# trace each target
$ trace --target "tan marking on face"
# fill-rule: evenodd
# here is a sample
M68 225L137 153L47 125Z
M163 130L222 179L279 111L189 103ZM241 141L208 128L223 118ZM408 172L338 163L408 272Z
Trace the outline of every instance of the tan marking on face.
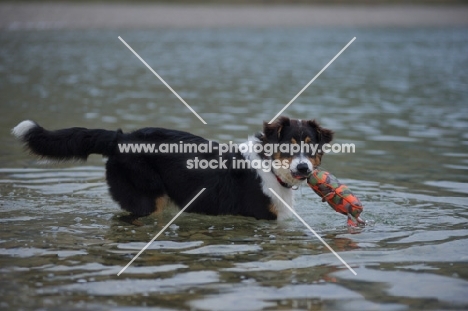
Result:
M308 157L311 163L312 163L314 168L320 166L321 162L321 156L323 155L319 154L315 155L317 156L310 156Z
M291 143L293 144L297 144L297 141L293 138L291 138Z
M292 156L282 157L280 152L276 152L278 153L274 153L272 157L273 157L274 160L278 160L282 162L285 160L286 160L288 164L288 168L289 167L293 159L293 157Z
M312 141L310 137L308 136L307 136L304 141L307 145L308 144Z
M163 195L163 196L156 198L155 203L155 208L154 213L158 214L162 212L167 205L168 203L168 199L169 199L167 195Z

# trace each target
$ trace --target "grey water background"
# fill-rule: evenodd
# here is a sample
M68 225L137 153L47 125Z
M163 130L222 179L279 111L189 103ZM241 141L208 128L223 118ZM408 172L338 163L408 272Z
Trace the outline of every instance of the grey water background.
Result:
M220 29L99 30L4 31L0 33L0 268L0 305L1 309L96 310L259 310L448 310L468 309L468 176L468 32L466 28L235 28ZM349 233L344 220L306 187L297 191L296 210L358 273L355 277L296 219L281 223L239 217L184 214L119 277L115 274L177 213L174 209L142 219L144 226L136 227L117 220L123 214L107 194L102 157L92 156L87 163L38 164L10 134L10 129L23 119L32 119L51 129L79 126L130 131L141 127L154 126L185 130L222 142L240 142L261 129L262 122L270 120L354 35L357 39L283 114L300 119L314 118L336 132L335 142L356 144L355 154L326 154L322 165L350 186L366 206L362 216L376 223L356 234ZM205 126L116 38L120 35L209 123Z

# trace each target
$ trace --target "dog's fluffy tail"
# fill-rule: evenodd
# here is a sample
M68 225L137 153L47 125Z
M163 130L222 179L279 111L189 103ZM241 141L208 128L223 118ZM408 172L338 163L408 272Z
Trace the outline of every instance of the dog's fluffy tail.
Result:
M30 152L44 158L54 160L86 160L90 154L100 154L106 156L112 155L116 149L118 136L123 132L119 131L111 131L99 129L89 129L76 127L52 131L48 131L35 122L28 120L24 120L11 130L12 134L22 141Z

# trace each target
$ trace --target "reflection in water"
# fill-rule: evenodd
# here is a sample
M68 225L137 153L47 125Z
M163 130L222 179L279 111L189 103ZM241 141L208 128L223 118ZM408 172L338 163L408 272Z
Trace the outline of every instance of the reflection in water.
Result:
M3 78L0 88L0 139L2 144L0 178L0 244L2 309L66 308L104 310L111 304L116 309L151 306L167 309L244 310L267 308L344 310L467 309L467 218L468 114L466 90L467 83L468 39L466 29L427 30L262 29L226 30L91 31L4 32L0 36L0 68ZM286 110L294 118L316 118L325 126L335 130L338 143L356 143L356 154L325 155L323 165L357 194L365 205L364 216L377 224L351 235L343 225L343 218L305 187L297 192L296 211L359 273L355 278L325 247L296 220L280 223L228 216L217 217L184 214L118 278L115 274L176 214L174 209L141 220L143 226L133 226L118 220L122 214L107 193L101 157L91 157L87 164L71 163L40 167L10 136L9 129L25 118L32 118L49 128L79 126L129 130L147 126L158 126L187 130L214 140L239 142L260 129L262 120L270 120L354 35L358 40ZM188 110L116 39L119 34L209 123L206 127Z

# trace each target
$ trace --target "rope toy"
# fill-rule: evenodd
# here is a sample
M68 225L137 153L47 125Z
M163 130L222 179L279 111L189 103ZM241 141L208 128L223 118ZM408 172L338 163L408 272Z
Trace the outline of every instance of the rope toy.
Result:
M347 216L347 225L351 227L355 227L359 225L366 225L366 221L361 218L360 215L363 211L363 207L360 201L350 190L347 186L339 182L339 180L331 173L316 168L307 180L307 182L314 192L321 197L323 202L326 202L337 212Z

